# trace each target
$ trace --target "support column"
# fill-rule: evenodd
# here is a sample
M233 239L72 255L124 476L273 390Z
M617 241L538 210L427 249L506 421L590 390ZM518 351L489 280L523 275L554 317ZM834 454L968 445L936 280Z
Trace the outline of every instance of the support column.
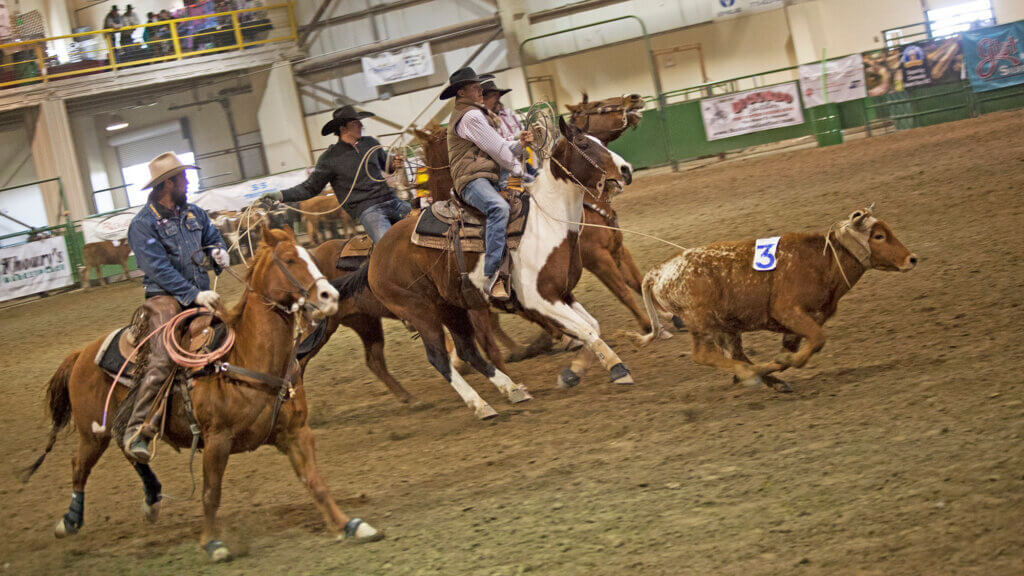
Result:
M307 135L298 93L290 64L286 62L279 62L272 67L268 77L266 87L257 116L267 164L270 174L311 166L312 162L309 140Z
M826 48L826 39L824 31L821 5L816 1L789 5L785 9L794 50L798 63L802 64L821 60L822 48Z
M63 191L71 220L89 216L91 204L86 197L86 191L82 184L74 143L64 100L47 100L40 104L31 145L36 174L39 179L59 177L63 186ZM49 224L54 225L62 221L63 216L60 195L60 187L55 183L48 183L41 186Z

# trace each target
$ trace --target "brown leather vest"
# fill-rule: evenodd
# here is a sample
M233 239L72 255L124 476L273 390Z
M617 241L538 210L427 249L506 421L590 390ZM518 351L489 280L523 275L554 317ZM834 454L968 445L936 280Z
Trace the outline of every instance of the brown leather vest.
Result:
M492 126L497 130L499 121L497 117L490 113L483 107L464 99L457 99L447 129L447 140L450 170L454 183L454 188L458 193L471 181L478 178L485 178L495 183L499 180L500 165L471 141L461 138L456 132L456 128L459 122L466 113L474 109L481 110Z

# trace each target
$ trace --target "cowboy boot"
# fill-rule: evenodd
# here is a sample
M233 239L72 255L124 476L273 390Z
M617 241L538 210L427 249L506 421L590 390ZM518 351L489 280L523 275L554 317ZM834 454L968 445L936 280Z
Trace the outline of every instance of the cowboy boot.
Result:
M502 302L508 301L510 297L508 292L505 286L505 282L500 274L495 274L488 286L487 293L490 299L495 301Z
M145 373L139 382L132 413L127 426L123 444L124 450L129 459L142 463L147 463L151 456L149 444L153 434L154 426L159 426L159 417L146 426L146 418L158 398L161 387L170 374L172 363L161 338L158 334L149 340L149 352ZM158 329L181 310L176 300L168 296L157 296L148 299L144 305L148 315L150 332Z

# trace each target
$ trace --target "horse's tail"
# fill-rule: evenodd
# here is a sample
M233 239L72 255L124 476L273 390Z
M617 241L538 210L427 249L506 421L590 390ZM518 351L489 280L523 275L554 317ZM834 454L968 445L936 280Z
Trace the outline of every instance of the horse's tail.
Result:
M368 287L368 262L361 265L356 271L331 281L332 286L339 291L339 301L353 297Z
M71 413L71 404L68 386L72 370L82 351L76 351L65 358L49 381L46 393L46 407L52 422L52 426L47 444L44 451L32 465L21 472L21 482L27 482L34 473L42 464L46 456L52 449L56 442L58 434L70 421Z

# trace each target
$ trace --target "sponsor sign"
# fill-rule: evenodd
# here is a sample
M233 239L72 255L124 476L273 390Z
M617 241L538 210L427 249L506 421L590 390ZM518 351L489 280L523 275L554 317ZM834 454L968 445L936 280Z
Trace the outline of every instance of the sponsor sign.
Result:
M52 289L67 286L73 282L71 266L64 237L54 237L15 246L0 248L0 301L21 297Z
M972 87L976 91L985 91L1024 83L1024 21L1011 23L963 33L963 45L966 71Z
M435 72L429 42L422 43L424 44L409 46L393 52L384 52L362 58L362 66L367 85L374 87L419 77L430 76Z
M134 207L124 211L109 215L90 218L81 221L81 226L85 244L108 240L115 241L126 240L129 224L141 207Z
M707 139L714 140L776 128L802 124L804 120L800 102L797 83L792 82L783 84L734 93L728 95L701 100L701 111Z
M867 94L865 84L864 67L862 57L856 54L842 58L826 61L827 101L831 103L835 103L864 98ZM823 95L821 74L822 68L821 62L801 65L799 69L801 91L803 98L804 106L808 108L826 104Z
M713 14L713 18L717 20L744 16L759 12L784 8L784 0L706 0L712 3Z
M877 96L921 86L958 81L962 78L964 61L959 37L952 37L944 40L919 42L896 48L867 52L862 55L868 96Z

